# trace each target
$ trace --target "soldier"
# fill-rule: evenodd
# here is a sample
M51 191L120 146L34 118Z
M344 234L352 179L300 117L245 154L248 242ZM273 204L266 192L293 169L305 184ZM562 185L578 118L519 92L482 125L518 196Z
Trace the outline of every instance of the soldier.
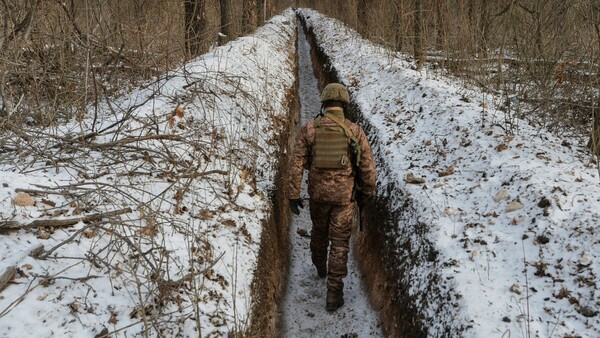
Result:
M361 207L374 192L376 180L375 162L368 141L362 128L346 119L344 114L349 100L348 90L342 85L337 83L331 83L324 88L321 95L322 109L320 116L305 124L297 137L291 160L290 179L290 208L297 216L304 206L300 196L300 190L303 172L305 168L309 170L308 190L310 199L309 205L312 223L311 241L310 245L312 261L320 278L327 278L327 286L326 309L333 312L344 304L342 279L347 275L347 261L353 216L357 206Z

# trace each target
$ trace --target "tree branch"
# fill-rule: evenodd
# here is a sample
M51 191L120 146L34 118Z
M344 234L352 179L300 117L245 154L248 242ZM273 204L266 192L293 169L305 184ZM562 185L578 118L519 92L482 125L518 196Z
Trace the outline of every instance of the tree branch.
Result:
M0 222L0 232L4 231L44 226L61 227L71 226L81 222L97 221L107 217L111 217L132 212L131 208L127 208L101 213L93 214L79 217L64 219L39 219L27 224L23 224L13 221L8 221Z

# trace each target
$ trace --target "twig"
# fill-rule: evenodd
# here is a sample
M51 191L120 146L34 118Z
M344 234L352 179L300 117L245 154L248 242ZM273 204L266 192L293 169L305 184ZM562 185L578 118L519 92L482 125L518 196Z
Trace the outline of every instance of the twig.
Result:
M96 275L91 275L80 277L71 277L59 276L39 275L34 276L37 277L42 278L43 281L48 282L52 281L53 280L57 280L61 279L75 281L85 282L91 279L100 278L104 276Z
M115 216L132 212L130 207L122 209L103 213L98 213L84 216L66 219L48 219L36 220L30 223L26 224L20 224L16 222L12 221L8 221L0 223L0 231L12 230L17 229L24 229L34 227L47 226L58 227L62 227L74 225L80 222L87 222L99 220L103 218Z
M165 140L180 141L182 142L186 140L178 135L162 134L164 135L150 135L138 137L126 137L120 140L112 142L102 143L88 143L87 146L94 149L102 149L109 148L117 146L122 146L127 144L132 143L149 140Z
M70 242L77 236L81 233L83 232L90 227L99 224L91 224L82 228L75 232L75 233L65 240L52 248L46 252L42 253L39 253L36 258L42 260L44 260L51 254L59 248L66 244Z
M54 195L67 195L68 193L55 192L43 190L29 189L16 188L15 191L16 192L22 192L30 194L35 194Z
M17 306L24 300L26 296L39 286L40 286L42 282L41 281L37 284L32 287L31 285L32 285L35 280L34 278L29 285L27 290L20 296L16 299L0 312L0 318L4 317L7 314L11 311ZM79 264L82 262L78 262L74 264L66 267L60 271L56 273L51 276L53 278Z
M527 333L526 331L527 338L531 338L530 325L530 315L529 294L529 287L527 269L527 264L525 254L525 249L524 240L522 241L523 259L525 276L526 288L526 307Z
M5 287L14 277L16 273L16 267L14 266L10 266L4 270L0 275L0 291L2 291Z

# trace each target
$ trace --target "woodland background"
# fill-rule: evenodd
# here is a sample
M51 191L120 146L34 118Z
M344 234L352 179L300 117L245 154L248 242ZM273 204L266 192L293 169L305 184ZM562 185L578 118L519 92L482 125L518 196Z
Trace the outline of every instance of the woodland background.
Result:
M177 66L217 45L253 31L257 26L286 7L310 7L343 21L383 47L415 60L415 66L433 74L450 73L501 98L504 118L502 123L508 132L518 131L517 118L527 118L532 123L566 136L588 140L593 122L598 127L600 44L600 0L499 0L324 0L320 1L264 0L0 0L0 128L12 129L23 124L40 125L82 117L103 100Z

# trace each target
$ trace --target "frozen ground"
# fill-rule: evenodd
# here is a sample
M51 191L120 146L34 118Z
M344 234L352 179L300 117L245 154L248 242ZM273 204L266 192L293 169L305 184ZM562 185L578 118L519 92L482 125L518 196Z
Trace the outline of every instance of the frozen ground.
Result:
M354 257L352 248L349 257L349 275L344 279L345 287L345 305L333 313L325 311L326 280L318 277L315 269L311 262L309 244L310 238L303 234L310 234L311 225L306 188L306 173L305 173L302 198L306 198L305 207L298 216L294 216L291 228L291 262L286 293L282 306L283 310L283 327L280 337L382 337L377 315L375 311L370 307L366 294L361 282L360 273ZM302 123L314 118L320 109L318 82L313 73L309 42L305 39L304 31L300 27L298 39L299 77L299 95L302 111Z

